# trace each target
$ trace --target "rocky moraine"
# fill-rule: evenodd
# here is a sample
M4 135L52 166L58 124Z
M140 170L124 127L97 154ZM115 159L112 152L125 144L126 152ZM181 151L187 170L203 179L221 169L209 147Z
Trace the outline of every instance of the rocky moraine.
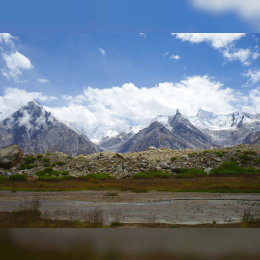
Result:
M32 154L22 155L20 161L13 166L11 163L7 164L11 167L3 167L3 164L0 164L0 174L7 177L16 173L21 174L25 174L31 179L37 179L36 172L50 167L54 171L58 171L62 172L67 171L70 176L78 177L82 175L86 175L90 173L108 173L117 178L131 178L133 174L141 172L154 171L169 172L176 176L182 168L193 169L201 169L210 175L210 170L218 167L224 162L237 161L239 167L253 167L259 170L260 162L260 145L250 145L240 144L232 147L218 148L212 147L208 150L198 149L173 150L166 148L160 148L150 147L147 151L127 153L118 153L106 151L86 156L82 155L72 157L60 152L56 152L49 154ZM21 170L19 168L25 163L30 157L30 164L34 168ZM1 151L7 148L3 147L0 151L0 162L11 160L3 157L3 152L1 156ZM15 145L10 145L16 147L17 151L21 151L19 146Z

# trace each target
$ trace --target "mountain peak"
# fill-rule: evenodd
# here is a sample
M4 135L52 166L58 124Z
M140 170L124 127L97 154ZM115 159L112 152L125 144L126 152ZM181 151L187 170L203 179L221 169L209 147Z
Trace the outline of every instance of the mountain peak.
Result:
M41 107L40 103L34 99L30 101L27 103L28 104L24 106L32 106L33 105Z

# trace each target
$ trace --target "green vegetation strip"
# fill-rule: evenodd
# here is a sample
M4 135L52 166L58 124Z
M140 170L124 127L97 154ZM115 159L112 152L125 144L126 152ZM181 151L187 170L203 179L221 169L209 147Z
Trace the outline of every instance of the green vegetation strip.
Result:
M108 179L112 179L116 178L112 176L108 173L91 173L89 174L80 176L79 179L95 179L104 180Z
M148 172L143 172L137 173L132 176L132 178L139 179L144 179L161 178L168 178L170 177L170 173L169 172L165 172L151 171L146 171Z
M196 169L191 169L183 168L185 169L180 169L180 174L179 174L175 177L180 178L184 177L186 178L190 178L198 176L207 176L207 174L204 170Z
M252 167L249 167L243 168L239 166L238 165L236 161L231 161L233 162L223 162L220 167L213 169L210 171L210 175L215 175L228 174L232 174L236 175L237 174L260 174L260 169L256 169Z

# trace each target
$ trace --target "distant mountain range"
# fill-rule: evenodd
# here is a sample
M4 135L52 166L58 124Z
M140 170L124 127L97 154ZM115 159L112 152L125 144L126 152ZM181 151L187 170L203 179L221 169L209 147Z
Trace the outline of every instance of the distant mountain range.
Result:
M256 143L255 139L260 136L260 114L252 114L236 111L226 115L219 115L200 109L195 117L188 117L184 115L177 109L175 116L158 116L152 120L149 126L142 129L136 126L135 127L140 130L135 132L127 130L114 137L105 138L99 143L100 149L109 150L117 152L136 151L146 150L149 145L152 145L158 148L161 147L167 147L173 149L197 148L206 149L212 146L217 147L232 146L241 143L249 144L254 141Z
M252 114L236 111L226 115L219 115L200 109L195 117L188 117L177 110L175 115L169 116L160 115L152 119L146 120L139 125L132 126L120 133L114 129L109 129L101 125L88 125L84 122L70 122L56 118L45 110L37 101L33 100L0 122L0 148L12 144L18 144L23 150L24 154L33 153L43 153L47 151L60 151L69 155L89 154L107 150L123 153L124 152L134 152L147 150L149 146L162 147L166 147L172 149L198 148L207 149L213 146L218 147L231 146L239 143L243 143L247 144L252 143L260 144L260 114ZM91 141L96 140L96 144Z

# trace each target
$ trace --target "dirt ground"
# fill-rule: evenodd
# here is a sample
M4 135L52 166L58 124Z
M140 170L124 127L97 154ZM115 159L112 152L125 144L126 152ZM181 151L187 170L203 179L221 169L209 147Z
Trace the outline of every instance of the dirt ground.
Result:
M11 211L18 208L21 202L30 201L38 197L41 200L40 211L47 216L54 219L67 219L85 221L88 213L98 209L102 210L105 224L109 224L114 221L120 221L126 223L133 227L137 226L141 223L154 224L152 223L172 224L202 224L216 222L216 224L240 223L245 209L249 209L257 215L260 211L260 194L238 194L205 193L191 192L168 192L150 191L147 193L134 193L130 191L101 191L87 190L85 191L51 192L0 191L0 211Z

